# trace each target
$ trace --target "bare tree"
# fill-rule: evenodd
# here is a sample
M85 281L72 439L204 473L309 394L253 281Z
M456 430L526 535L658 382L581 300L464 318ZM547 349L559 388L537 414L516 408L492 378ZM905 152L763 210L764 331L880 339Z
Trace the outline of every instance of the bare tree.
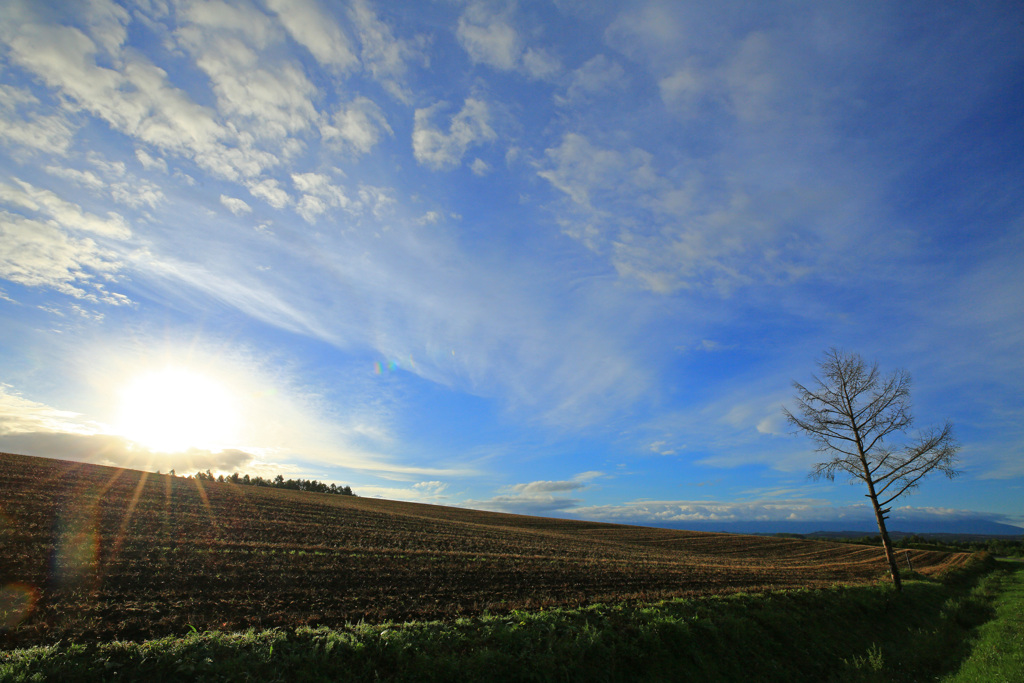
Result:
M906 433L913 423L910 402L910 375L904 370L896 370L885 376L880 375L877 363L869 367L859 354L849 354L832 347L818 363L822 375L814 377L815 385L812 390L797 382L792 384L797 391L795 413L783 408L789 423L809 436L817 445L817 451L831 454L831 460L815 464L810 477L834 480L837 473L866 484L893 581L897 591L902 589L899 571L885 523L892 503L902 494L918 486L922 478L936 470L953 479L959 473L953 469L958 448L950 422L920 434L916 440L897 447L890 442L894 437Z

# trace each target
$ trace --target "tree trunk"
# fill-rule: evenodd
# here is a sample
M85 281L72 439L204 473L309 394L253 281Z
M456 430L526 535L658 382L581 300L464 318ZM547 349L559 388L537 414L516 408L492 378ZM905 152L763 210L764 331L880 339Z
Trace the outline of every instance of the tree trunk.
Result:
M885 524L885 518L884 514L880 508L875 497L871 495L871 498L884 550L895 589L898 591L902 591L902 583L894 551Z
M878 495L875 489L871 468L868 463L859 429L854 418L852 403L848 399L847 404L850 410L849 415L862 469L864 473L863 480L868 488L867 496L872 504L893 583L895 588L898 592L902 592L902 584L896 559L885 524L885 514L878 502Z

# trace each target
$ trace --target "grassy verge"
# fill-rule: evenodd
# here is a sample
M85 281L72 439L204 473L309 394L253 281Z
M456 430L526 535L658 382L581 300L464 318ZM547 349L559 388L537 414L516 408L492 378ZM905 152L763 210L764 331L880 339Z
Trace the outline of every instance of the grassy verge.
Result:
M987 577L978 588L978 592L984 592L994 600L995 618L981 626L977 632L977 639L968 657L957 672L944 679L944 683L1010 683L1024 680L1024 563L1003 561L1000 570Z
M974 588L985 562L979 563L944 582L908 580L901 595L884 585L671 601L647 605L597 605L582 609L523 612L454 621L352 626L345 629L301 629L227 634L211 632L137 643L63 644L0 653L0 681L73 680L262 680L571 681L698 680L721 681L928 681L953 672L968 653L970 631L991 618L988 597Z

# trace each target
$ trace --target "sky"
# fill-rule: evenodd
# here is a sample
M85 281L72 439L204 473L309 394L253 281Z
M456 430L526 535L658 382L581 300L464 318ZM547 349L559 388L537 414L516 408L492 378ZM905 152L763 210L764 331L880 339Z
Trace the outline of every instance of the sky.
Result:
M0 5L0 450L182 474L203 470L309 478L349 485L361 495L538 515L699 528L754 522L784 531L797 525L872 528L863 487L807 478L820 454L786 424L782 407L793 404L793 380L808 384L824 351L835 346L911 375L915 429L952 421L960 446L958 479L933 478L894 505L897 527L981 520L1024 526L1024 6L1017 2L723 2L254 0L250 2L4 0Z

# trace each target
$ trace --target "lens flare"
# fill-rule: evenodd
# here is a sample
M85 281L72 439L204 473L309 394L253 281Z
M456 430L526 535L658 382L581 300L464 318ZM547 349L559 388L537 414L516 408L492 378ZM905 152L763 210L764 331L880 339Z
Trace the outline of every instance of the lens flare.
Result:
M116 558L123 544L127 529L131 521L133 514L142 494L149 476L149 472L143 472L140 477L135 489L131 500L123 517L110 554L111 559Z
M379 376L388 373L396 371L404 366L415 371L415 363L411 354L406 361L401 361L394 359L383 361L375 361L373 364L375 374Z
M99 536L95 522L94 508L90 507L66 518L60 524L53 556L53 570L52 575L58 586L69 588L77 587L88 583L97 577L99 554Z
M33 587L24 583L10 583L0 587L0 633L12 629L25 620L31 613L38 598L38 591Z

